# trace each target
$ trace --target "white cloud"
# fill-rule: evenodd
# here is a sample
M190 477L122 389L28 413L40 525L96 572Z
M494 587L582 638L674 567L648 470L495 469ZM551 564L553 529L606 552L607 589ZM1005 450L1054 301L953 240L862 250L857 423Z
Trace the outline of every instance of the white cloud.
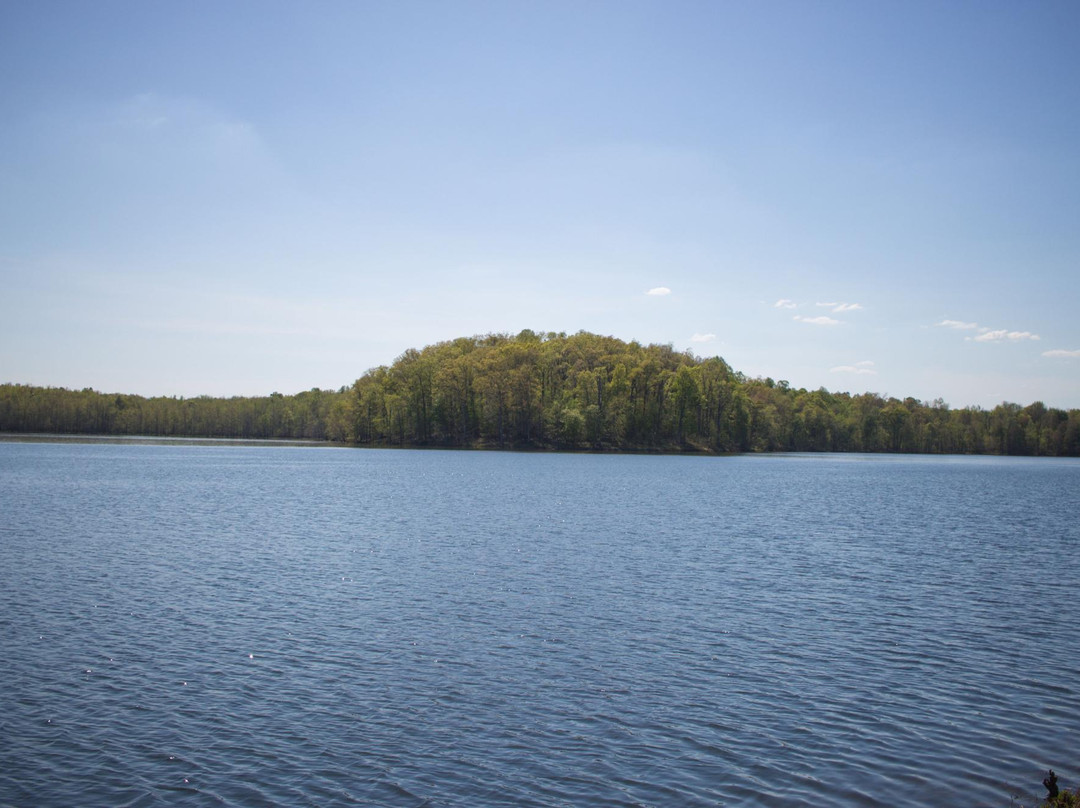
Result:
M841 313L860 310L863 308L861 304L855 303L823 302L818 302L816 305L820 307L826 307L831 309L833 313Z
M844 365L831 368L829 372L836 373L849 373L859 375L876 375L877 371L873 369L874 363L873 361L866 360L858 362L853 365Z
M1080 350L1073 350L1056 349L1043 352L1042 356L1054 358L1080 358Z
M716 335L712 333L701 334L696 332L690 339L691 342L700 343L705 343L713 341L716 339Z
M257 131L251 123L237 118L194 98L164 96L153 93L145 93L130 98L106 112L106 130L111 129L113 136L108 139L119 148L133 148L141 145L174 152L181 151L226 159L266 157L266 147ZM134 140L124 139L117 140L115 134L126 132L136 136Z
M983 342L989 342L1007 340L1011 341L1032 340L1040 340L1039 335L1026 331L1009 331L1005 329L991 330L979 329L983 332L978 336L973 338L974 341Z
M969 341L986 342L1015 341L1029 340L1036 341L1040 340L1040 336L1028 331L1020 331L1004 329L992 329L972 322L944 319L935 325L956 330L977 330L978 336L964 338Z
M796 308L798 306L792 300L786 299L779 299L774 305L775 308L792 309Z
M671 294L671 289L664 287L656 287L648 290L646 294L650 296L665 296Z
M840 321L826 316L810 317L806 317L799 315L795 315L793 319L802 322L815 325L832 326L840 324Z
M977 323L971 323L955 320L945 319L935 325L958 330L972 330L977 328Z

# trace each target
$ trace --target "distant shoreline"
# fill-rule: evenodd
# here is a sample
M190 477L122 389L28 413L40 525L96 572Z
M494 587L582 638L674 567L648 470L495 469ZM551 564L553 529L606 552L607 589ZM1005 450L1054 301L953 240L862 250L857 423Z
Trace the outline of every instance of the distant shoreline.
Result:
M173 436L84 434L26 433L0 432L0 442L19 443L63 443L153 445L246 446L321 447L352 448L347 444L338 442L271 438L236 438Z
M67 433L24 433L0 432L0 443L20 443L151 446L302 448L329 448L355 450L426 451L533 454L616 455L633 455L707 457L829 456L848 455L870 458L874 457L1003 458L1007 457L1046 460L1073 460L1077 458L1027 455L1016 456L967 453L854 452L830 451L773 451L719 452L689 448L683 450L651 448L580 448L524 447L480 445L476 446L362 445L341 442L266 438L234 438L177 436L77 434Z
M610 454L717 456L728 456L742 454L771 454L760 452L716 452L693 448L681 449L641 448L562 448L534 446L497 446L489 445L455 446L381 444L353 444L348 442L268 438L239 438L217 437L94 434L90 433L32 433L0 432L0 443L54 443L153 445L232 446L258 446L362 449L382 449L400 451L508 452L534 454Z
M323 445L323 441L362 447L727 455L735 453L806 452L912 454L977 454L1023 456L1080 456L1080 409L1062 410L1037 401L1025 406L1005 401L990 410L973 407L952 410L942 399L926 402L911 398L793 388L787 381L745 377L719 357L701 358L665 345L644 345L586 332L539 334L526 330L516 336L489 333L408 350L390 365L369 370L350 387L257 397L156 397L0 383L0 430L7 433L130 436L196 436L209 439L301 441L301 445Z

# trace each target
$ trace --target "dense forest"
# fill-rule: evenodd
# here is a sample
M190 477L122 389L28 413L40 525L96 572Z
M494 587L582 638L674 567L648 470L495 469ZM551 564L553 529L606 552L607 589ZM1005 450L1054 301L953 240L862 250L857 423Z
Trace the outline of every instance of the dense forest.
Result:
M339 391L312 390L289 396L214 398L145 397L12 384L0 385L0 432L22 432L327 440L367 446L503 448L582 450L737 452L802 451L958 453L1080 456L1080 411L1002 403L990 411L975 407L951 409L945 403L792 388L786 381L745 377L720 358L700 358L667 345L645 345L584 332L539 334L526 330L514 336L499 334L462 338L404 352L391 366L379 366Z

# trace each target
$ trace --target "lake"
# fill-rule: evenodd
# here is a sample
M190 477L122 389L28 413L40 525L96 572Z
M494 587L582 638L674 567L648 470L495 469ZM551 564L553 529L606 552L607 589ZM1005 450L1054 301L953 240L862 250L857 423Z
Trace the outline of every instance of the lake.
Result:
M97 444L0 442L0 806L304 805L447 806L1008 806L1013 792L1042 797L1041 777L1052 766L1069 788L1080 783L1080 608L1077 597L1080 461L979 457L812 455L708 457L364 450L267 446Z

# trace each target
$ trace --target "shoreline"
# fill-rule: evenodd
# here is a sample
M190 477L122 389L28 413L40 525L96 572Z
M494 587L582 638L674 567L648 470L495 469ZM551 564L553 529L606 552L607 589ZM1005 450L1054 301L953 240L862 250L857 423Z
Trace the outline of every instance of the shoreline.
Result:
M292 439L203 437L191 436L119 435L57 433L22 433L0 432L0 442L17 443L66 443L101 444L158 445L238 446L319 447L352 448L347 444L328 441L319 441Z

